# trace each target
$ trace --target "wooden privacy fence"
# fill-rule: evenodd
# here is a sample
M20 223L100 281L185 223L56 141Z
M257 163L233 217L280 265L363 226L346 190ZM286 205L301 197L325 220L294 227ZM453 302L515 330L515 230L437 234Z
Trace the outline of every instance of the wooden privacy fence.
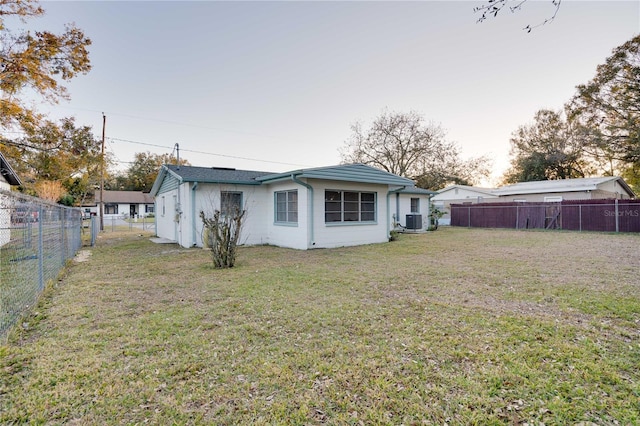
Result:
M570 200L559 202L502 202L471 204L451 204L451 226L496 228L535 229L558 229L584 231L623 232L640 232L640 200L621 200L608 199L604 200Z

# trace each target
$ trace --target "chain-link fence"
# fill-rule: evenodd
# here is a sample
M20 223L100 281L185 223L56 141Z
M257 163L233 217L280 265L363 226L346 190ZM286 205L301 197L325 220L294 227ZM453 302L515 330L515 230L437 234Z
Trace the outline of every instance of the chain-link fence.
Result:
M51 280L55 280L68 259L73 257L81 246L82 215L79 209L49 203L43 200L8 191L0 190L0 339L4 338L9 330L27 310L34 306L46 284Z
M131 218L125 215L116 216L114 215L104 216L103 223L103 232L132 231L155 231L155 217L149 217ZM100 218L94 215L95 220L99 223Z

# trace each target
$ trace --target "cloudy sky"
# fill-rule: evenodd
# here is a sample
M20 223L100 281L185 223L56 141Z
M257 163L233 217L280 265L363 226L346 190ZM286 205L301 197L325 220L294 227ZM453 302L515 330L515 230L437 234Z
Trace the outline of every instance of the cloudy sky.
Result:
M350 125L359 120L365 127L384 110L417 112L446 130L448 139L459 143L464 157L487 155L494 159L494 176L499 176L509 164L509 137L520 125L529 124L539 108L561 109L574 93L576 85L587 82L614 48L640 33L640 1L563 1L555 21L528 33L521 28L539 23L554 14L555 8L550 0L528 1L518 13L502 12L497 18L476 24L479 15L472 10L482 2L451 1L379 2L43 2L47 14L31 25L56 32L72 21L94 41L90 49L93 71L68 85L72 101L37 107L54 117L75 116L78 124L92 126L97 137L102 133L102 111L107 115L107 147L125 168L135 152L169 153L178 142L181 156L197 166L220 166L279 172L299 168L338 164L340 149L351 134Z

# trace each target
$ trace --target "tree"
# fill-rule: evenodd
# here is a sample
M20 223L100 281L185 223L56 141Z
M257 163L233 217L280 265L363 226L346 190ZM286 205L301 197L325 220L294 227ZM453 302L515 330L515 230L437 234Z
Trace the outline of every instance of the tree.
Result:
M177 158L171 154L154 154L148 151L135 154L134 160L123 174L114 175L108 184L109 189L116 190L123 190L148 192L150 191L162 165L165 164L176 164ZM188 161L184 159L180 159L179 165L191 165Z
M370 165L404 177L417 180L419 187L433 190L440 189L450 182L474 182L481 177L488 175L488 159L482 157L466 162L460 159L458 146L445 140L445 133L440 126L425 122L424 118L412 110L408 113L384 112L375 119L370 129L364 131L359 123L352 124L352 135L340 152L343 163L361 163Z
M534 124L523 126L513 133L511 140L511 167L505 174L504 179L505 183L512 183L529 181L561 179L583 177L591 172L591 166L583 150L583 143L579 135L565 119L558 112L542 109L535 114Z
M72 197L75 204L79 205L99 182L99 168L102 160L100 141L96 140L88 126L76 127L75 123L73 118L64 118L58 123L47 120L40 122L38 126L29 128L25 136L13 141L0 141L0 148L10 153L17 172L23 177L23 189L27 192L43 197L39 188L50 188L55 187L61 190L60 196L66 193ZM54 185L40 184L40 182L56 182L60 185ZM48 199L52 197L53 191L47 189Z
M577 86L577 92L568 105L570 118L582 127L590 141L586 146L592 156L599 161L609 165L609 173L624 175L636 183L640 178L637 173L640 168L640 34L613 50L613 54L602 64L597 67L595 78L586 84Z
M508 10L513 13L520 11L524 5L529 0L487 0L486 3L479 5L481 6L474 7L474 12L481 14L477 21L482 22L490 18L495 18L509 4ZM527 25L524 29L525 31L530 32L534 29L552 22L555 18L560 8L562 0L549 0L554 7L553 14L542 22L534 25Z
M92 43L81 30L72 25L67 25L64 33L57 35L47 31L23 31L14 33L5 27L5 17L10 16L19 17L24 23L29 18L33 18L43 15L44 11L35 0L0 0L0 127L4 129L22 129L33 132L34 128L43 117L20 98L24 90L28 89L43 97L47 101L54 103L69 96L61 81L67 81L79 74L85 74L91 69L87 47Z

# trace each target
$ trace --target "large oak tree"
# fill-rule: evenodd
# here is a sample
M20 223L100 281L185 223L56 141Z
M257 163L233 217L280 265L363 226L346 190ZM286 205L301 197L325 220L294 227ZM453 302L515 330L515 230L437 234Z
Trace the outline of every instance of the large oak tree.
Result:
M591 165L585 154L583 146L584 142L579 132L559 113L554 111L543 109L535 114L534 123L522 126L511 135L511 167L505 174L503 178L506 183L574 178L584 177L592 172Z
M340 152L343 163L359 163L371 165L395 174L415 180L420 187L433 190L441 189L449 183L470 184L476 183L490 173L488 158L482 157L466 161L461 159L458 145L446 140L444 130L438 125L426 122L421 115L413 111L405 113L385 111L374 120L370 128L366 130L358 123L352 125L352 135Z
M640 125L640 34L613 50L613 54L602 64L597 67L595 77L586 84L578 86L576 94L569 104L570 118L582 127L589 138L589 142L586 146L592 156L608 169L608 174L621 174L631 183L640 186Z

